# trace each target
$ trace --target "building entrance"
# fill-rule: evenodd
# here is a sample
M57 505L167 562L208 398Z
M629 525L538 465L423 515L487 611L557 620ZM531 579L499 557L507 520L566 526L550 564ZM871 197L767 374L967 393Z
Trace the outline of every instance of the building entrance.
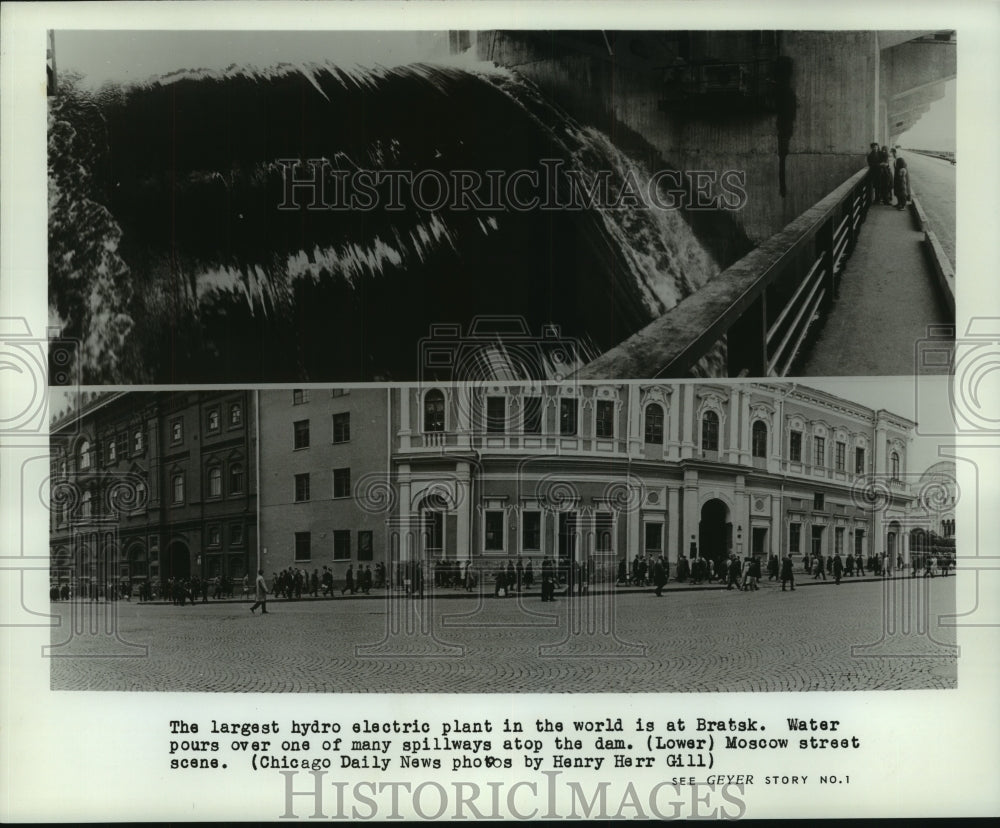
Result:
M706 502L701 509L701 519L699 525L699 554L703 557L713 560L726 556L732 551L732 524L729 518L729 509L723 501L718 499L713 499Z

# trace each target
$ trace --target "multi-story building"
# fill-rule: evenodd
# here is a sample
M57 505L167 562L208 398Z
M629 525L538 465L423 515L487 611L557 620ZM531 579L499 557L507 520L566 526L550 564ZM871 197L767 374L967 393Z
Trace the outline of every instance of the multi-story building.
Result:
M50 430L51 485L50 540L53 579L65 583L73 581L84 591L124 581L227 577L238 581L252 569L257 549L256 445L253 392L236 390L212 392L179 391L92 394L84 397L81 407L61 414Z
M371 508L354 496L357 488L374 482L387 487L390 473L389 391L385 389L307 389L260 391L261 478L260 507L262 565L267 576L291 566L310 572L328 565L337 579L343 579L348 566L371 566L386 559L386 519L378 504Z
M643 554L686 555L847 553L907 555L906 513L914 499L907 478L908 447L915 424L899 416L795 384L686 382L672 383L526 384L407 386L380 389L275 391L261 392L262 475L261 530L269 570L330 565L339 578L349 565L381 560L390 566L407 560L470 559L485 568L516 557L588 560L596 572L612 572L620 559Z

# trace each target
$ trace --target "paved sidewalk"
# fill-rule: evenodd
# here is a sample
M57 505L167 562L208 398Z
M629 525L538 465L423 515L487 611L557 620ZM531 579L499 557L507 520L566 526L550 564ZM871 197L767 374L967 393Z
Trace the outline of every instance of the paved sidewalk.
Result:
M333 597L304 595L299 599L269 596L268 603L304 603L384 599L388 597L406 597L407 593L402 588L389 591L382 589L374 589L369 593L342 594L336 589ZM481 594L487 598L494 598L494 586L491 580L470 592L463 588L429 587L424 590L422 598L449 599L475 598ZM690 581L680 582L672 579L663 587L663 592L726 591L726 585L717 581L695 584ZM614 593L624 595L656 592L654 586L591 584L588 588L588 594L603 594ZM833 576L828 573L826 581L797 570L795 574L795 588L835 584ZM255 598L236 596L232 598L197 600L194 605L239 604L251 604ZM863 576L843 576L841 585L886 580L890 578L867 574ZM540 589L537 584L529 589L522 589L521 597L540 600ZM780 589L780 581L769 581L766 575L759 580L761 589ZM173 603L160 598L141 603L134 595L131 604L167 605ZM557 598L567 598L566 586L562 583L555 593ZM901 574L893 572L892 578L911 578L909 570ZM131 603L123 599L118 599L123 603ZM955 577L953 570L948 577Z
M928 326L952 324L945 305L938 295L923 247L923 233L915 228L910 211L877 204L871 207L861 229L857 244L841 275L839 293L824 321L819 335L801 368L801 375L815 376L908 375L927 372L927 367L919 371L916 356L916 343L928 336Z

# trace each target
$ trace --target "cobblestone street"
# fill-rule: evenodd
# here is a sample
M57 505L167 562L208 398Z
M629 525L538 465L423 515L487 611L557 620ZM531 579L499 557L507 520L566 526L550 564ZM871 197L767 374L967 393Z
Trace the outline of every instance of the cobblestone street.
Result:
M537 598L427 597L421 600L383 596L269 602L269 614L251 616L247 603L227 602L192 605L52 603L52 611L62 622L52 632L51 684L55 690L225 691L236 692L640 692L848 690L946 688L957 686L955 628L939 627L938 617L955 612L955 577L834 583L800 580L796 591L783 593L776 583L764 581L758 592L674 588L658 598L650 591L602 593L542 604ZM118 630L116 636L89 630Z

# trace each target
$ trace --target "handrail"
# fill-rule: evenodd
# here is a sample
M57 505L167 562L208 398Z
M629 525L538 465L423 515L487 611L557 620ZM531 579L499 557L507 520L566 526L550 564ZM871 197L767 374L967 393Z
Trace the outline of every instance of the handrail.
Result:
M822 271L824 302L831 302L841 261L853 249L858 230L870 203L867 166L859 171L784 228L650 324L577 371L576 377L584 379L610 378L687 377L698 361L707 355L723 337L728 337L728 374L770 375L787 373L798 353L793 353L781 360L784 370L773 372L777 359L768 353L768 346L783 322L793 317L802 328L788 331L781 342L789 341L795 333L796 349L802 345L813 316L791 305L807 293L810 300L817 294L814 290L803 291L801 282L810 281L818 266ZM767 290L779 284L794 296L771 310L776 321L769 321Z

